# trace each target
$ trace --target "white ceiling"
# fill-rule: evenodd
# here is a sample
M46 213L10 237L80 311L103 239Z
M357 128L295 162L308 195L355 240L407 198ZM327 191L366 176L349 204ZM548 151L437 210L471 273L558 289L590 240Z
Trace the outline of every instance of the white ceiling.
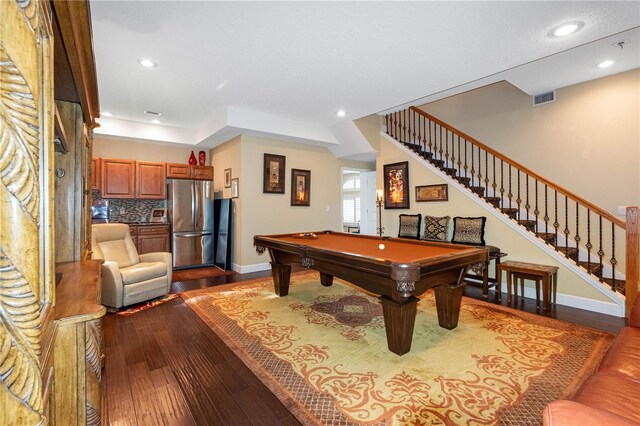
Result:
M344 122L413 102L418 104L498 79L506 79L531 94L639 67L640 2L580 1L364 2L305 2L123 1L91 0L91 11L101 110L116 114L112 119L103 118L97 133L210 147L244 131L272 135L303 142L340 146L343 157L355 152L346 148L352 133ZM562 39L548 37L548 32L561 23L578 20L586 23L581 31ZM595 64L614 54L619 61L607 70L595 69ZM152 125L143 110L162 112L162 125ZM149 58L159 65L147 70L136 62L140 58ZM630 40L622 51L611 44L620 40ZM339 108L347 112L345 119L335 116Z

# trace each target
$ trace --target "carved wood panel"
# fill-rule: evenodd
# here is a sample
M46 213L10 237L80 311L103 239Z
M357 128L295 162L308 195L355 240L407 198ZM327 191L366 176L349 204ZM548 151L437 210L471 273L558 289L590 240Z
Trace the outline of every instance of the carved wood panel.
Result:
M52 236L51 212L53 144L49 143L53 128L52 113L52 51L49 2L31 0L0 1L0 14L2 21L0 28L0 405L0 424L39 424L47 422L44 409L41 363L42 346L42 337L52 325L49 319L53 285Z

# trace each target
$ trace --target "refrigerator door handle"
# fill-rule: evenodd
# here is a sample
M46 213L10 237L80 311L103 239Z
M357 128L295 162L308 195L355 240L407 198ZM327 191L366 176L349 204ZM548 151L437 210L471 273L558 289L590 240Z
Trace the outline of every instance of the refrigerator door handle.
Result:
M173 233L174 237L179 238L187 238L204 236L211 235L211 232L207 232L185 233L184 232L180 233Z
M192 223L195 230L196 210L197 206L196 199L196 193L195 182L192 181L190 186L191 188L191 207Z

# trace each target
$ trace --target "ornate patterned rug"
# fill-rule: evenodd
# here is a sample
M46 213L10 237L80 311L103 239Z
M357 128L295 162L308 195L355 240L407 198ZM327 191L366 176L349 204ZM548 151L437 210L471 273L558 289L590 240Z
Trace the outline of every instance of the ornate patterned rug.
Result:
M289 295L282 298L275 296L272 279L262 279L192 291L181 294L187 303L235 352L303 424L346 425L354 424L413 425L449 425L540 424L543 407L550 401L569 396L585 377L592 372L613 340L610 334L464 297L458 327L450 331L439 327L433 294L426 292L419 303L411 352L400 357L388 351L381 308L377 299L340 280L335 280L332 287L323 287L316 272L293 274Z

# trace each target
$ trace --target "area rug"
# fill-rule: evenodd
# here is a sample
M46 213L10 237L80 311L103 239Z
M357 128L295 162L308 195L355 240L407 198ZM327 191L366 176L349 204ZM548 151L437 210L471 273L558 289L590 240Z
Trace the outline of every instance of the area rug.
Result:
M504 425L540 425L544 406L552 400L570 396L585 377L591 373L612 342L611 334L463 297L458 328L450 331L438 326L433 292L424 293L419 303L411 352L400 357L388 351L381 308L377 299L341 280L335 280L332 287L323 287L316 272L304 272L293 276L288 297L275 296L272 279L262 279L181 293L185 301L223 340L303 424L345 425L358 424L403 425Z

